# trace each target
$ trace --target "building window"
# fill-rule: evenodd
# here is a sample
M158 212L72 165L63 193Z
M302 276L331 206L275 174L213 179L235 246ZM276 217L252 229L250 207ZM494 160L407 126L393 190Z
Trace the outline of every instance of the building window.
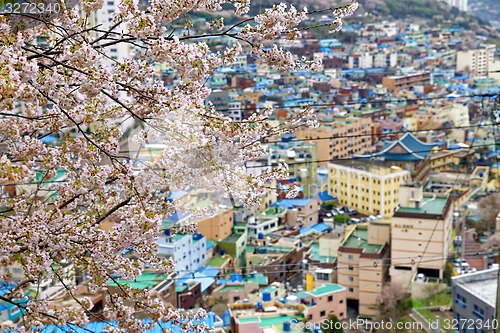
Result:
M321 318L322 317L326 315L326 311L321 311L320 314Z
M352 254L349 254L348 256L348 260L353 260L353 258L354 258Z
M484 319L484 310L485 309L481 308L475 304L474 303L473 310L473 314L479 318L482 319Z
M333 296L328 296L328 302L332 302L333 300Z
M339 304L343 304L344 300L342 298L339 302Z
M353 293L354 291L354 289L352 288L348 288L348 292Z
M348 270L353 271L353 266L348 266Z
M355 279L351 276L349 276L348 279L349 282L353 282L354 280Z
M339 317L343 317L344 315L343 311L342 313L341 311L339 314Z
M461 295L457 293L456 296L455 303L461 307L465 309L466 307L466 301L465 297L464 297Z
M240 300L240 297L238 296L234 296L233 301L236 302Z

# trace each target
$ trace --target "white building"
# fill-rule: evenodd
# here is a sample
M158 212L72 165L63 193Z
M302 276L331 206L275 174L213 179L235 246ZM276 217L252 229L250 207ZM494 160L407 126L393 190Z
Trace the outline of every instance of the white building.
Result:
M113 25L113 21L114 13L118 13L118 5L120 2L120 0L105 0L101 9L96 12L92 14L90 18L92 26L99 26L99 29L105 31L110 29ZM130 43L118 43L105 49L107 54L111 59L107 61L110 66L115 62L112 60L121 61L132 54L131 53ZM119 32L123 31L126 28L122 25L115 28L114 31ZM111 35L112 38L116 36Z
M397 63L397 54L394 52L378 52L374 54L373 55L373 67L377 68L381 68L396 67Z
M476 76L483 76L488 77L494 66L493 66L495 58L496 45L486 45L478 49L461 51L457 52L456 70L459 71L463 70L467 70L471 72Z
M263 236L275 231L278 230L279 225L279 221L278 217L274 216L266 216L260 215L255 218L251 217L248 222L248 239L257 239L260 233Z
M366 53L353 54L349 55L348 60L348 68L351 69L362 69L373 68L373 58L371 53L365 52Z
M175 264L175 271L180 276L188 272L193 272L203 266L207 258L206 243L206 238L200 234L191 235L177 234L173 236L169 235L165 235L156 240L159 247L159 254L165 256L172 257Z
M468 11L468 0L441 0L445 2L449 5L449 6L458 8L460 11L464 11L464 12Z
M242 104L240 100L232 100L230 99L228 103L228 108L227 115L235 121L240 121L243 119L242 110Z

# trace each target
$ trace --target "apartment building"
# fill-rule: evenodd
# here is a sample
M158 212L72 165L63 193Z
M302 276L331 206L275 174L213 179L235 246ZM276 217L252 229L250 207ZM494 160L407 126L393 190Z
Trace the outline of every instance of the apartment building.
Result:
M496 46L492 44L490 45L485 45L477 49L458 51L457 53L456 70L461 71L466 70L471 72L475 76L482 76L487 77L489 75L495 60L495 56Z
M344 240L338 250L337 267L338 277L338 283L347 289L346 299L358 302L358 312L361 317L376 317L379 313L379 304L378 300L384 284L387 280L389 276L387 262L382 259L389 257L390 251L389 245L390 237L390 225L386 223L370 223L369 225L363 224L355 225L347 234Z
M121 2L117 0L108 0L102 2L102 8L97 11L92 13L88 18L89 22L89 26L98 26L102 31L106 31L110 29L114 25L113 18L115 13L119 12L118 6ZM106 52L110 59L105 59L106 65L111 66L115 64L115 61L122 61L126 58L130 56L132 49L131 44L127 43L117 43L111 47L106 48ZM117 27L115 31L123 29L123 25Z
M190 235L182 234L170 235L170 229L166 229L163 236L160 237L157 241L159 251L159 255L172 257L175 265L175 272L180 276L189 271L189 272L194 271L203 266L206 260L206 238L201 234Z
M398 191L400 186L409 180L410 176L409 172L398 167L386 167L382 165L376 166L375 164L357 160L339 161L328 164L329 172L329 194L337 198L340 204L353 208L366 215L381 215L391 217L398 204Z
M372 134L372 121L368 118L342 117L335 117L333 121L327 122L322 122L321 126L315 129L300 129L296 131L296 135L297 139L304 140L313 139L317 146L319 161L318 165L325 167L328 165L328 160L343 159L348 158L356 154L370 153L372 144L370 135Z
M414 73L405 75L389 76L384 77L382 81L382 85L387 88L391 92L403 89L407 89L412 88L417 85L421 86L425 86L430 84L431 80L431 76L430 72L423 72L419 73Z
M453 216L452 201L449 196L440 194L425 194L421 185L406 185L399 188L399 209L393 214L391 229L391 255L392 259L390 275L393 280L399 281L404 285L408 284L416 274L421 273L428 277L442 279L447 257L451 251Z

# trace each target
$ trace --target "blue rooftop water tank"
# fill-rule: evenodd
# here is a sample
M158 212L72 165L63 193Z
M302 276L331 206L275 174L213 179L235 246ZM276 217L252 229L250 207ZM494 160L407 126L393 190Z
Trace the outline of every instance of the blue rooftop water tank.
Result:
M263 311L263 306L262 302L258 302L257 305L258 309L261 311Z
M287 321L283 322L283 331L286 332L290 332L291 330L291 325L290 321Z
M224 256L225 254L225 250L221 249L219 252L221 256Z
M231 323L231 315L229 314L229 310L226 310L222 316L222 321L224 322L224 326L229 326Z
M167 236L167 237L171 235L170 230L171 229L165 229L164 232L165 236Z
M264 233L260 232L259 234L258 232L258 239L260 240L264 240Z
M264 302L272 301L271 300L271 296L270 292L266 291L264 293L263 291L262 298Z

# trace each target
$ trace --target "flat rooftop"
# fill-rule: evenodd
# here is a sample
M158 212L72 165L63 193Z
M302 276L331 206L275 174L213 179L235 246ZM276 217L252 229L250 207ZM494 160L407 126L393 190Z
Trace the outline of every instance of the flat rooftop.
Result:
M219 255L215 255L217 256L213 256L211 260L209 261L207 265L210 266L218 267L222 267L229 259L228 258L224 258L221 256Z
M419 208L415 208L401 207L399 208L398 212L405 213L426 214L435 215L439 215L443 213L443 211L447 204L448 198L428 196L423 196L423 199L421 203Z
M311 259L317 261L324 263L333 263L336 259L336 257L332 256L321 256L320 254L320 250L319 245L317 242L313 242L310 246L310 250L308 252L310 256Z
M245 289L244 285L242 284L225 284L223 288L222 287L221 292L239 291L244 291Z
M340 285L331 283L327 283L322 286L311 291L308 293L316 297L322 296L330 293L342 291L346 290L345 288Z
M255 283L259 285L267 285L268 283L268 278L264 275L260 273L257 273L246 277L244 282Z
M143 273L134 280L115 280L121 285L129 285L133 289L143 290L147 288L147 289L151 289L155 286L162 281L169 279L169 276L167 275L152 273ZM110 281L107 286L118 286L114 281Z
M495 309L496 300L496 296L498 283L498 269L489 269L469 274L457 276L452 278L452 283L466 290L470 293L476 296Z
M242 236L241 234L237 234L233 233L224 239L218 244L227 242L228 243L236 243Z
M368 232L367 228L356 227L349 237L342 245L343 247L354 248L358 248L362 249L364 253L373 253L375 254L380 252L383 246L378 244L368 244Z

